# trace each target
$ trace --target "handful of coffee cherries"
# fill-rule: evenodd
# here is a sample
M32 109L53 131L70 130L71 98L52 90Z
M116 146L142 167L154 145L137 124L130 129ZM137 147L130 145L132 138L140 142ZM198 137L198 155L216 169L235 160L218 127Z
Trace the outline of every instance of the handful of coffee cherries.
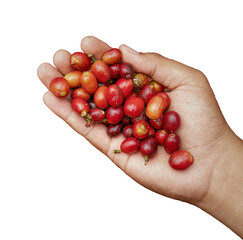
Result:
M166 152L170 154L169 163L171 167L177 170L183 170L189 167L194 161L193 157L188 151L180 150L180 136L175 132L180 126L180 115L176 112L167 110L170 105L170 99L165 90L164 86L152 79L144 73L135 73L132 66L128 63L122 61L122 54L120 50L116 48L112 48L103 54L102 60L97 60L93 54L88 55L82 52L76 52L71 55L70 59L70 63L74 70L68 73L63 77L54 78L50 83L50 89L56 97L65 97L69 95L71 89L73 89L71 94L72 100L72 108L86 120L86 127L99 123L107 126L107 134L112 137L121 133L127 138L121 143L119 150L114 150L114 155L122 152L128 154L132 154L138 151L142 153L145 159L145 166L157 150L158 145L163 145Z

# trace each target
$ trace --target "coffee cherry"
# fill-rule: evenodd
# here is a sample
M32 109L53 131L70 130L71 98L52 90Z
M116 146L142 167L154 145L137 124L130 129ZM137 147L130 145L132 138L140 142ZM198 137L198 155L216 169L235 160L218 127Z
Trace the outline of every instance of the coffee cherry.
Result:
M70 87L66 79L62 77L56 77L58 78L54 78L50 83L49 87L52 93L57 97L61 98L65 97L69 94L70 90Z
M104 120L105 118L105 111L101 109L95 108L93 110L92 108L89 112L89 118L87 118L94 122L100 122Z
M133 83L131 79L121 78L115 83L121 90L123 98L127 98L132 92L133 88Z
M116 135L120 134L122 126L122 124L117 124L115 125L110 125L107 129L107 134L112 137Z
M130 98L134 97L138 97L138 93L133 91L134 92L130 92L132 93L125 99L128 100Z
M97 80L95 76L92 72L86 71L88 72L83 72L83 73L80 80L82 88L87 92L91 94L95 93L97 89L98 85L98 84Z
M76 52L72 54L70 59L71 65L74 68L81 71L85 71L89 70L89 69L91 65L91 61L87 54L80 52Z
M140 147L140 152L144 155L145 159L145 166L148 162L150 157L151 158L154 155L157 150L158 144L157 140L153 137L149 137L145 139L141 142Z
M131 65L127 63L122 63L120 66L120 75L122 78L126 78L128 79L132 78L134 73L133 69Z
M109 106L108 101L107 95L108 89L108 87L104 86L100 86L102 87L99 87L96 91L94 95L94 101L97 107L102 109L106 109Z
M159 145L164 145L165 139L167 138L168 134L166 130L162 129L160 130L158 130L155 135L156 140L157 140Z
M71 95L72 98L74 98L78 97L83 99L87 101L88 100L91 98L91 94L87 93L83 88L77 88L75 89L74 89Z
M175 133L170 133L166 138L164 143L164 147L165 151L169 154L171 154L176 151L179 150L180 146L180 141L181 143L179 135Z
M67 81L69 84L70 88L74 88L79 87L81 83L80 82L82 74L82 72L80 71L72 71L68 73L63 77L67 80Z
M123 115L123 110L122 106L116 107L111 107L111 106L107 108L106 113L106 119L109 124L115 124L119 123L122 119L124 114Z
M155 129L157 130L162 129L163 124L163 120L164 116L163 114L159 117L161 118L155 119L157 120L149 119L149 122L150 126L151 126Z
M193 156L188 152L184 150L180 150L175 152L170 156L169 161L169 163L171 167L177 170L184 170L186 169L193 164L194 160Z
M79 114L84 117L88 114L86 113L89 113L90 109L88 104L87 101L81 98L75 98L72 100L72 104L71 102L73 110L77 112Z
M145 85L139 94L139 97L144 100L145 104L146 105L152 97L156 95L156 91L154 86L152 85L146 85L146 87Z
M134 124L139 121L142 120L148 121L148 119L146 115L145 109L144 109L141 114L137 117L135 118L131 118L131 122Z
M99 82L104 83L110 80L111 78L111 71L107 64L103 61L102 60L98 60L96 61L92 64L91 69L94 74L98 80Z
M165 109L165 100L161 96L155 95L157 96L152 97L149 101L146 108L146 114L148 118L156 120L156 119L160 118Z
M123 128L123 130L122 131L124 136L127 138L134 136L133 135L133 125L131 124L127 125Z
M109 105L113 107L117 107L121 105L123 102L123 98L121 90L118 86L113 84L114 85L110 85L107 92L107 97Z
M178 113L174 111L168 111L170 112L166 112L164 116L163 125L163 129L167 130L169 132L175 132L180 126L180 117Z
M117 63L121 60L122 54L120 50L116 48L113 48L109 50L103 54L102 59L107 65L111 65Z
M90 109L94 109L97 108L97 107L93 99L91 100L88 101L88 102Z
M140 144L140 143L135 137L131 137L126 139L121 143L120 148L120 150L113 150L113 153L118 153L123 152L128 154L132 154L137 152L139 148Z
M164 89L163 85L162 85L155 81L150 81L149 84L154 86L155 89L157 93L159 92L163 92L164 90Z
M133 127L133 135L138 139L145 139L149 134L150 127L148 123L149 122L147 122L143 120L139 120L141 121L136 122Z
M139 73L135 75L132 80L133 81L133 85L135 89L141 90L142 88L148 84L149 80L148 76L142 73Z
M167 93L163 92L160 92L156 94L164 98L165 102L166 102L165 107L166 110L170 105L171 100L170 99Z
M135 97L131 97L125 101L124 108L124 112L126 116L133 118L138 117L142 112L144 108L144 102L141 98Z
M155 136L155 132L156 133L154 129L154 127L153 129L150 125L148 137L152 137Z
M119 79L120 77L120 64L117 63L109 66L111 73L111 79Z
M125 125L127 125L131 123L131 119L129 117L125 116L124 116L122 120L122 124Z

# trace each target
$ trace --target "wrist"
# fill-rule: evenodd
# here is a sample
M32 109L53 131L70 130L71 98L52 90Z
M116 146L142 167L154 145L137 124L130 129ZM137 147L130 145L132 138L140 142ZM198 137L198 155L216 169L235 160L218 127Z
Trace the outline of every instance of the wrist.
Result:
M240 139L230 130L224 138L222 146L222 153L218 155L219 157L215 165L215 169L213 169L210 184L207 193L203 199L198 205L201 209L207 212L214 217L220 221L240 236L243 237L243 186L242 188L243 180L243 141Z

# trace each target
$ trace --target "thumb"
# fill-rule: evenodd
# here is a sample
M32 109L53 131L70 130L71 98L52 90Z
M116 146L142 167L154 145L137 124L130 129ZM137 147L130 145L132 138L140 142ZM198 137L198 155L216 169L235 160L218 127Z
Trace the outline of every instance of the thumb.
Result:
M163 85L169 89L173 89L179 86L184 85L191 84L196 78L201 77L206 78L200 71L168 58L164 57L157 53L142 53L138 52L127 46L123 44L123 45L119 46L123 56L123 61L131 64L134 68L136 72L140 72L144 73Z

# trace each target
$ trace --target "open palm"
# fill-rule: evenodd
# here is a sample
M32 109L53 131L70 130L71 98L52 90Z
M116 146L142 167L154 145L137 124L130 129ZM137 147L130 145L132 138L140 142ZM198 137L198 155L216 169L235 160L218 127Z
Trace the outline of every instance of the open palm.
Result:
M119 149L120 144L125 138L121 135L111 138L106 134L106 126L99 124L86 128L84 119L72 110L70 99L64 99L56 98L49 90L44 97L44 101L49 108L66 122L76 131L85 137L88 141L105 154L119 167L128 175L136 181L151 190L166 196L197 204L204 197L208 190L213 169L217 162L218 158L216 157L217 149L221 149L225 146L221 140L228 127L221 113L209 84L205 76L199 71L172 60L166 58L154 53L136 53L123 44L120 48L123 54L123 61L131 63L136 71L146 73L172 91L168 93L171 99L171 105L168 110L175 110L180 114L182 121L181 127L178 131L182 141L182 148L191 152L194 157L195 161L191 167L184 171L177 171L171 168L168 163L169 155L165 152L163 147L159 147L156 154L146 166L144 164L144 158L139 152L132 155L128 155L123 153L117 154L112 153L114 149ZM54 67L48 63L41 64L38 69L38 75L41 81L48 87L50 82L54 77L63 76L69 71L73 70L69 63L70 53L64 50L59 50L54 56ZM107 44L94 37L87 37L82 40L81 48L87 54L91 53L95 54L96 58L101 58L102 54L110 48Z

